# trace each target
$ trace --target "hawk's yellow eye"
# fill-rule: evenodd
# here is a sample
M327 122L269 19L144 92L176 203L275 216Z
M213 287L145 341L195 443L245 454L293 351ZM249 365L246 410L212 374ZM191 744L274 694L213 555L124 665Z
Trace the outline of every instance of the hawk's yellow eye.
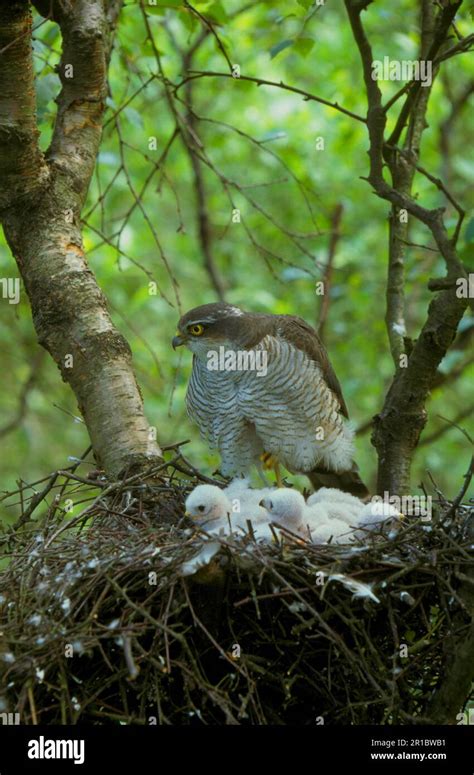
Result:
M199 336L203 334L204 330L204 326L200 324L193 324L195 325L191 325L188 332L195 336Z

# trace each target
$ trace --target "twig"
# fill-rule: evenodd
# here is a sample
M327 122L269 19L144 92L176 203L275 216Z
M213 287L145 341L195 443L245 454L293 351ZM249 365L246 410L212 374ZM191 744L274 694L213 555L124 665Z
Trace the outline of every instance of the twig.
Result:
M233 78L233 74L213 71L202 71L197 70L191 71L193 74L185 78L179 83L174 88L176 92L189 80L205 77L219 77L230 78L237 80L252 82L260 86L264 85L278 88L302 95L305 101L314 101L338 111L362 123L366 123L366 119L349 110L345 109L336 102L331 102L325 99L312 94L304 90L279 82L270 81L265 79L241 75L237 78Z

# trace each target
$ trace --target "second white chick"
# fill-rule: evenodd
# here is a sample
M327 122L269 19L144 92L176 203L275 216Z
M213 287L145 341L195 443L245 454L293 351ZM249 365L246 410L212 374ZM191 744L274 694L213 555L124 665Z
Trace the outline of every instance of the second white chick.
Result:
M280 488L272 492L271 496L262 499L261 504L267 511L271 520L286 528L290 531L311 539L313 543L321 544L326 543L332 538L332 543L345 543L348 539L348 525L341 520L330 518L323 504L317 504L312 508L307 506L303 496L298 491L286 488Z
M319 505L324 506L330 519L343 520L347 526L353 527L358 524L359 518L364 508L364 504L361 500L350 494L334 488L322 488L308 497L307 504L310 508Z
M327 502L327 501L335 503L336 502L344 503L353 507L361 508L365 505L360 499L352 495L351 494L335 488L330 488L322 487L308 497L307 502L308 506L322 501Z
M370 503L365 504L359 517L358 522L359 527L363 528L360 533L366 532L368 530L375 530L385 524L402 519L403 515L392 505L379 501L375 501Z

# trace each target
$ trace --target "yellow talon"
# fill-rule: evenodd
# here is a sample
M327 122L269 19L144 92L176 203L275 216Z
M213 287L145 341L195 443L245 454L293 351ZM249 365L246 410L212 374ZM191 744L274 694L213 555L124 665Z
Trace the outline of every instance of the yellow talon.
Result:
M265 452L259 457L263 464L263 467L267 470L274 469L278 462L277 458L269 452Z
M262 462L264 470L273 470L275 473L277 485L279 488L284 486L283 485L280 472L280 468L279 463L277 457L272 454L273 453L265 452L259 457Z

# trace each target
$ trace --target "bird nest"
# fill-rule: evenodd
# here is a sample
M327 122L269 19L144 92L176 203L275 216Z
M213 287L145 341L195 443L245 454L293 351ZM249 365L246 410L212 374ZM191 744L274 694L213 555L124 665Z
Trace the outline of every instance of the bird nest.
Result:
M185 495L197 482L188 469L168 464L151 485L133 477L119 485L100 485L103 491L77 516L66 518L53 501L40 518L20 521L21 529L8 529L0 536L4 555L0 580L0 712L19 713L21 723L232 724L364 724L427 723L433 692L443 679L448 651L464 637L471 619L461 592L473 569L472 540L465 535L469 508L439 502L430 524L408 519L395 534L373 533L351 545L314 545L288 535L272 544L259 544L251 536L218 538L220 546L198 565L195 555L206 546L205 539L183 516ZM94 485L76 476L76 486L85 499ZM59 476L53 486L65 486Z

